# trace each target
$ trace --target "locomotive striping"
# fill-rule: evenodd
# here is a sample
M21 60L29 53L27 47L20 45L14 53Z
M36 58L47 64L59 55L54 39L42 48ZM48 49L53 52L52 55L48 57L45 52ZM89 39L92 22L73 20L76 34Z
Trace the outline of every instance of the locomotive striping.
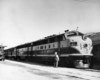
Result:
M63 57L74 56L92 56L92 53L91 55L87 54L86 55L80 54L81 55L77 54L66 54L68 55L64 54L60 54L62 55L59 55L59 57ZM50 57L54 57L54 55L31 55L34 56L39 56L44 57L45 56Z

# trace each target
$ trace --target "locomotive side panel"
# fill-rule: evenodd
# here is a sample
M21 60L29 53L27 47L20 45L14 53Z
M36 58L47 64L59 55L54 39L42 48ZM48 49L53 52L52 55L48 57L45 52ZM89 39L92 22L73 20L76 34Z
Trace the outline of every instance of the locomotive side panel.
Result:
M55 43L50 43L36 46L33 46L32 53L33 58L35 58L35 60L39 60L42 61L40 60L47 61L52 61L54 56L54 52L57 51L58 51L58 42L53 42Z

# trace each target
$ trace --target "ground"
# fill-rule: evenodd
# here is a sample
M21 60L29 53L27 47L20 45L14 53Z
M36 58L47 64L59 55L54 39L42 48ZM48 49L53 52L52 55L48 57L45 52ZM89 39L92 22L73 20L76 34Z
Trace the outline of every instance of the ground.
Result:
M98 70L92 70L92 71L88 69L89 70L80 69L68 68L62 67L54 68L53 66L49 66L36 64L33 63L33 64L26 63L13 61L7 60L3 61L0 61L0 80L42 80L40 79L45 80L100 80L100 71Z

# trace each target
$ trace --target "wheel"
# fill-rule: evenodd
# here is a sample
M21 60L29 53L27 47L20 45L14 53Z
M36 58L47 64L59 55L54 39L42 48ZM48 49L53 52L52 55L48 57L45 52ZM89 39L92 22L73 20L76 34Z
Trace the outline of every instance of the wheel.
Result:
M90 63L89 62L87 63L83 63L83 60L75 60L74 63L74 67L77 68L89 68L90 67Z

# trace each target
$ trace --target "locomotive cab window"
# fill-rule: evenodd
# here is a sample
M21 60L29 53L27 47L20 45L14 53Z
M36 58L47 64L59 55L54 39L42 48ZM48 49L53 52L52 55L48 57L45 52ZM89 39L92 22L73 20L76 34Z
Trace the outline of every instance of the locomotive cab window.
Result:
M77 33L75 32L69 32L67 36L77 36Z
M70 42L70 45L73 46L77 46L77 42Z
M82 36L83 34L77 31L70 31L72 32L68 32L67 36Z

